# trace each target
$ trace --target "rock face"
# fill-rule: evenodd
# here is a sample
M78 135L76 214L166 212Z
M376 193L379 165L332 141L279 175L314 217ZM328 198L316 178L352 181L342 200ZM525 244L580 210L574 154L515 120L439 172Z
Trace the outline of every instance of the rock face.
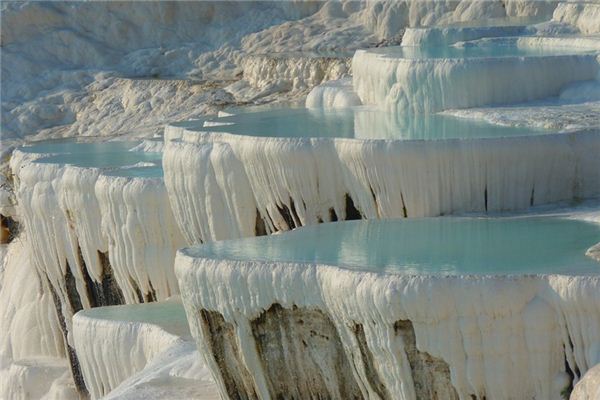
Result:
M362 397L359 387L352 374L351 366L343 349L342 343L333 323L329 317L319 310L297 308L287 309L278 304L273 304L269 309L250 322L252 334L255 341L271 398L304 398L358 399Z

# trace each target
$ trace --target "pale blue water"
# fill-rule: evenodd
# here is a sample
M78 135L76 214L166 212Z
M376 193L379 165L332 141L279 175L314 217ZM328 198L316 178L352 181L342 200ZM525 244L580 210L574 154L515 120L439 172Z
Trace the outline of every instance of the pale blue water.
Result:
M35 142L22 146L19 149L25 152L36 153L52 153L56 154L77 153L89 153L126 151L138 144L140 142L130 141L94 142L79 142L75 139L69 138L71 139L60 139Z
M490 18L483 20L472 20L459 22L455 22L445 25L433 27L442 29L449 27L474 28L482 28L486 27L490 28L497 27L519 27L524 28L528 26L548 20L548 18L541 16L527 16L525 17L492 18Z
M105 175L114 176L130 177L153 178L161 178L164 176L162 167L160 164L155 166L148 166L136 167L122 168L105 173Z
M42 163L50 163L67 164L82 167L91 167L107 169L113 169L136 164L142 162L155 164L151 167L137 167L124 170L123 176L162 176L162 169L161 165L162 153L156 152L128 151L140 142L128 141L118 142L84 143L71 139L67 140L46 141L36 144L20 147L24 151L34 153L46 153L53 154L36 161Z
M516 217L512 218L436 218L339 222L306 227L282 234L262 237L209 243L191 248L189 252L195 256L215 259L252 260L268 262L293 262L316 263L345 267L351 269L393 273L463 275L548 274L596 274L600 272L600 264L585 255L585 251L600 240L600 225L586 222L555 217Z
M163 327L167 331L182 336L189 336L189 327L184 308L180 301L171 300L166 301L142 304L126 305L99 307L81 311L82 314L91 318L105 320L131 322L144 322L149 323Z
M162 153L158 153L123 151L118 151L114 152L108 151L106 152L78 153L71 153L52 156L44 158L38 161L42 163L49 163L68 164L83 167L108 168L114 168L131 165L141 162L159 162L162 158Z
M531 128L499 126L484 122L436 114L411 115L397 114L366 107L360 107L336 110L314 110L298 107L289 107L249 112L244 112L244 109L238 109L239 114L232 116L213 119L222 122L231 122L235 125L203 127L203 121L178 124L192 130L215 132L225 132L240 135L266 137L310 137L343 138L421 140L504 137L548 134L552 131Z
M508 40L505 38L497 39L485 39L469 42L465 42L463 46L452 45L450 46L428 47L403 47L397 46L380 48L368 51L380 54L385 57L402 58L415 60L469 58L514 57L566 56L572 56L584 54L594 54L598 52L584 50L573 48L521 47L517 46L514 40Z

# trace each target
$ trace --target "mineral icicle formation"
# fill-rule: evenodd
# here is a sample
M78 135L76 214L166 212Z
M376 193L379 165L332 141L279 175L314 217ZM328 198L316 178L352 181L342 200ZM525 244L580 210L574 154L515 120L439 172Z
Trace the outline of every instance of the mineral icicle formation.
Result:
M0 398L46 399L97 398L166 398L509 399L591 399L598 394L600 312L597 227L600 192L600 40L600 5L594 2L491 1L390 2L140 4L88 3L2 3L2 145L0 171ZM456 215L473 214L484 221L511 221L511 214L554 213L576 225L561 237L515 230L506 240L476 228L477 240L463 240L455 230L433 233L415 227L422 217L445 217L431 221L462 221ZM298 234L327 226L346 226L348 219L367 228L390 218L410 231L404 234L337 236L348 241L303 258ZM441 245L429 245L442 236L456 240L441 253L454 257L437 271L423 269L377 247L395 239L394 252L407 245L422 250L432 264ZM251 254L244 251L246 239L262 244ZM515 261L519 253L529 255L531 269ZM489 253L495 245L513 243L510 251ZM229 251L218 255L208 253L213 245ZM317 235L311 235L313 244L329 244ZM291 251L280 243L294 241Z

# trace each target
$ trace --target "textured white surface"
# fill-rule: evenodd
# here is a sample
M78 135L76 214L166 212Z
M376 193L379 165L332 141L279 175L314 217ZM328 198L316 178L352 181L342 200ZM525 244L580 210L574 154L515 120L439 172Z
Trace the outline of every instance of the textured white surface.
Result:
M359 349L351 330L354 323L363 324L367 344L374 359L373 364L384 385L398 399L415 399L410 368L403 361L402 342L392 340L394 322L401 320L410 320L415 330L417 348L448 363L452 382L461 399L469 399L471 395L495 399L561 399L560 393L569 383L565 365L565 358L571 370L579 369L581 376L599 361L600 325L599 277L532 276L512 277L446 277L391 275L355 272L325 265L196 259L187 255L184 249L176 258L176 270L192 332L223 393L223 382L199 324L198 309L216 310L235 327L235 333L242 346L243 361L255 382L260 398L270 398L259 383L265 379L249 326L250 322L275 302L288 309L294 306L320 309L333 320L349 360L354 360L355 376L364 391L375 392L364 372Z
M296 226L331 220L330 208L341 220L346 218L345 194L349 195L364 218L433 216L464 212L488 212L524 209L532 205L597 197L600 189L600 138L596 132L588 132L494 139L415 141L262 138L190 131L175 127L168 127L164 138L183 137L178 141L167 141L163 161L166 185L175 218L188 243L254 235L258 211L264 221L268 233L291 228L282 215L281 208L287 207Z
M3 267L2 282L0 289L0 324L3 328L0 332L0 368L4 368L7 362L12 359L16 360L30 358L37 356L52 357L64 356L64 345L51 295L48 291L47 283L40 278L32 264L26 236L22 235L9 245Z
M600 4L593 2L564 1L558 4L554 12L552 19L555 21L569 24L575 26L584 34L589 34L600 33Z
M128 304L152 300L163 300L178 293L177 284L172 267L175 250L185 243L174 221L162 178L136 178L112 176L100 176L95 185L95 192L100 208L102 233L108 240L108 254L115 276ZM138 298L140 292L144 300ZM100 231L97 225L94 230Z
M104 317L102 309L80 312L74 316L74 328L73 333L75 346L87 387L92 398L99 398L107 395L114 389L119 388L108 398L142 398L142 393L158 398L162 395L175 399L178 393L186 398L194 398L205 393L209 394L214 391L210 378L191 342L188 329L184 319L184 326L175 326L169 322L160 324L160 315L145 320L135 315L137 309L141 313L160 312L161 302L147 305L127 306L130 313L131 321L125 315L119 320ZM150 389L155 384L158 390L153 394ZM166 320L171 321L174 317L165 315ZM168 302L179 302L175 298Z
M600 68L595 55L565 55L526 57L492 57L464 59L450 59L446 58L417 60L401 58L383 53L359 49L355 54L352 65L354 89L364 104L376 105L400 112L434 112L455 108L462 108L523 102L558 95L565 86L576 81L595 79ZM523 40L519 40L519 48L526 45Z
M210 2L161 4L89 2L72 3L6 2L2 4L3 79L2 92L2 117L4 138L18 138L39 133L60 136L87 135L133 134L141 128L151 136L166 117L180 119L193 117L207 111L207 103L223 101L224 92L215 93L209 88L200 89L190 81L170 82L169 78L237 79L246 56L282 52L339 52L399 42L403 28L511 16L546 16L549 20L555 5L550 2L537 0L432 2L410 1L328 3L310 2ZM303 76L292 76L294 80L309 82Z
M572 393L571 392L570 400L595 400L600 398L600 363L594 367L588 370L580 381L575 386Z
M344 108L361 105L361 101L353 90L352 82L350 78L336 80L326 82L313 88L308 95L305 103L307 108L331 109Z

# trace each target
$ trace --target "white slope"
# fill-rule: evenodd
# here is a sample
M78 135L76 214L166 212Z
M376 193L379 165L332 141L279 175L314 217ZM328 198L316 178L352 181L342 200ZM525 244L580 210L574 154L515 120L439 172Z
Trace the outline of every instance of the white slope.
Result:
M122 4L85 2L75 3L6 2L2 4L2 107L3 139L27 137L41 130L63 126L59 135L75 135L94 130L106 136L136 129L134 122L146 118L158 122L179 110L182 119L210 100L210 93L187 100L189 89L171 87L170 83L150 81L146 84L124 83L116 78L148 78L239 79L245 56L278 52L342 52L381 44L398 43L404 27L496 17L534 15L550 18L554 6L551 2L516 0L505 3L498 1L425 2L406 1L328 3L304 2L221 2ZM144 86L155 92L151 100L139 98ZM136 111L132 111L131 96L138 97ZM133 96L129 90L139 91Z

